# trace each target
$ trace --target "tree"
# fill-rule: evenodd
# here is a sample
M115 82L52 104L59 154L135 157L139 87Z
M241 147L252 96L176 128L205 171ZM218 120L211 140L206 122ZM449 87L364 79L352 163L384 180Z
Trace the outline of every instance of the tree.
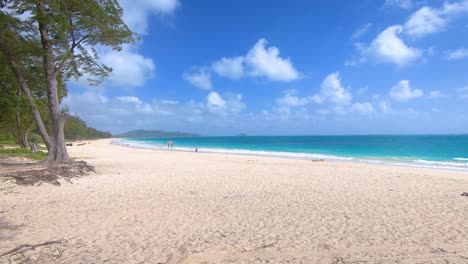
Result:
M16 142L21 148L29 148L29 135L34 126L33 120L29 106L25 98L21 93L13 74L8 67L4 57L0 53L0 132L13 134Z
M108 132L103 132L87 126L86 124L80 117L71 115L67 120L64 130L65 134L65 138L71 140L87 139L110 138L112 135Z
M51 138L47 132L41 117L40 111L36 103L36 98L40 100L42 94L40 89L43 75L38 66L37 54L39 49L34 38L23 33L32 29L27 25L22 25L19 20L0 11L0 50L2 53L2 61L6 61L4 65L8 65L11 71L5 74L5 85L11 85L19 87L27 100L35 122L36 127L48 149L50 151L52 147L52 142ZM12 82L11 73L16 81L16 85ZM38 89L29 89L31 84Z
M72 162L66 150L64 134L64 124L67 117L67 113L60 109L59 98L59 89L61 80L65 82L71 78L77 78L87 74L95 78L89 80L96 84L109 74L112 69L100 63L94 46L107 46L115 50L120 50L123 44L134 42L133 34L122 20L122 10L116 0L1 0L2 10L0 19L11 22L0 30L6 32L0 42L4 41L7 34L23 42L22 44L32 48L27 50L25 54L17 51L12 45L0 44L0 48L4 54L30 104L34 109L34 102L28 95L29 87L24 79L24 67L21 63L24 57L32 59L41 57L48 103L52 125L52 137L39 128L49 150L48 162ZM38 127L43 127L43 121L34 115ZM27 19L19 20L18 15L31 13ZM40 52L33 48L40 44Z

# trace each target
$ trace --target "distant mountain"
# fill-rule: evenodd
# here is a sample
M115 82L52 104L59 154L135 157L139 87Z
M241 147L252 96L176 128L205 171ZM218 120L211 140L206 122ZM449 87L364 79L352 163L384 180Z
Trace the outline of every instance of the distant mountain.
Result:
M162 138L167 138L188 137L198 137L201 135L195 134L182 132L176 131L178 132L168 132L160 130L143 130L139 129L141 130L135 130L129 131L125 133L114 135L113 136L113 137L118 138L140 138L144 137L149 138L147 137Z

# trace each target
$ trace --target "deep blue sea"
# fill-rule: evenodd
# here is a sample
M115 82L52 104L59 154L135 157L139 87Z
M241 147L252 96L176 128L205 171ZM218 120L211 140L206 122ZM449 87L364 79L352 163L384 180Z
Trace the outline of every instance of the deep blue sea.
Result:
M134 147L158 149L167 149L167 140L174 140L174 150L193 151L197 148L201 152L233 153L311 159L343 160L400 165L430 167L444 167L468 170L468 135L362 135L358 136L240 136L218 137L170 138L136 138L120 139L117 143L129 144Z

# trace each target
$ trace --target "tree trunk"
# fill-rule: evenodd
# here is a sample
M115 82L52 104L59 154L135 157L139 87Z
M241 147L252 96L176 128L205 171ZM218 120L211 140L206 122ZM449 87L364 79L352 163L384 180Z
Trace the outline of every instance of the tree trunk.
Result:
M15 138L16 142L20 145L21 148L25 149L29 149L28 135L25 133L20 133L17 131L15 131Z
M73 161L70 157L67 151L65 142L64 133L64 126L67 116L67 115L59 110L59 106L57 89L57 80L52 78L52 79L47 78L48 97L49 107L50 111L52 120L53 130L54 135L53 140L53 147L48 156L47 161L51 162L66 163L70 163Z
M20 146L22 148L28 149L29 147L28 139L29 129L25 128L24 129L21 123L20 113L17 111L15 115L15 123L16 123L15 127L16 127L14 132L15 138L15 140Z
M57 80L60 73L55 71L53 47L49 35L47 27L41 20L38 21L43 51L43 57L44 67L47 89L49 108L51 115L54 135L53 140L53 153L49 152L47 160L50 162L67 163L71 163L73 161L68 154L65 143L64 132L64 125L67 115L59 110L60 108L58 94L58 82ZM39 2L36 5L38 9L38 14L45 15L43 3Z
M63 113L60 113L59 117L56 123L54 119L55 140L55 147L56 145L55 152L56 150L55 157L55 161L59 162L63 162L67 163L72 162L72 159L70 158L66 148L66 145L64 135L64 126L66 119L67 115Z

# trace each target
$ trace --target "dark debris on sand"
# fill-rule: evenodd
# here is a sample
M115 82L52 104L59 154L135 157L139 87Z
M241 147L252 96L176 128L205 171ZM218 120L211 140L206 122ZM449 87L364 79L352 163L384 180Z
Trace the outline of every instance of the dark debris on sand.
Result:
M76 161L72 163L48 165L40 162L38 163L25 162L10 160L0 160L0 167L4 167L0 171L0 180L5 181L12 181L19 185L28 186L33 186L40 185L44 183L47 183L59 186L60 184L59 180L62 179L69 182L74 178L77 178L85 176L95 171L94 167L83 161Z

